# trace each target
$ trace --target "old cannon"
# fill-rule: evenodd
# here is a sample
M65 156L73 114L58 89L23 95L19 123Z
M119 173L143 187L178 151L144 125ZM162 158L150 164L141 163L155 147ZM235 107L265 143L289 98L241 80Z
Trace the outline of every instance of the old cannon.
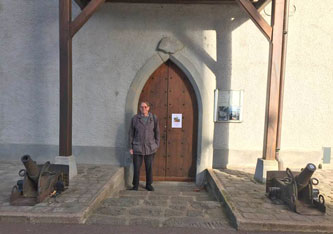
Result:
M42 165L37 165L35 161L33 161L29 155L25 155L20 158L25 167L26 168L19 171L19 176L24 177L23 180L18 180L16 185L13 187L10 198L10 205L34 205L41 202L53 192L59 193L63 191L66 185L68 187L68 181L69 169L67 165L60 165L52 164L51 165L49 161Z
M272 200L280 200L289 206L290 209L300 214L309 215L324 215L326 211L324 196L320 194L318 189L314 189L312 185L319 185L319 180L315 178L311 178L316 169L316 165L310 163L300 172L292 172L288 167L286 171L268 171L266 179L266 193L268 197Z

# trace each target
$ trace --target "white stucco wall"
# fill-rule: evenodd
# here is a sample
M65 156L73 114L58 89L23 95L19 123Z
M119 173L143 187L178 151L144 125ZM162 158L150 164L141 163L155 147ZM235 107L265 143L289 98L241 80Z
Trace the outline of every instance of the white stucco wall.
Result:
M73 150L78 159L85 162L121 163L126 149L126 137L125 108L128 91L138 72L156 52L157 43L164 37L175 38L186 46L180 53L192 62L201 79L197 80L199 88L206 82L210 88L207 92L213 94L213 85L220 89L244 89L243 123L215 123L214 138L207 141L207 145L214 146L214 163L217 167L236 164L241 165L249 164L255 165L257 158L262 156L268 58L268 42L247 16L236 4L218 5L177 5L115 4L107 3L97 12L77 34L73 40ZM18 157L29 152L41 158L57 156L59 121L59 67L58 36L58 0L47 1L0 0L0 158ZM333 108L330 103L332 99L333 78L332 73L332 33L330 29L332 22L332 7L329 0L321 1L310 0L305 3L300 0L291 0L296 7L289 21L289 29L287 63L284 102L281 154L285 163L298 163L314 159L318 163L321 159L321 148L333 146ZM73 14L77 15L79 9L73 3Z
M283 126L281 142L281 154L286 162L291 162L301 160L312 155L317 158L317 162L322 160L322 147L333 147L333 108L332 104L333 98L333 35L332 31L333 17L331 13L333 9L331 2L327 1L317 1L313 0L309 1L305 4L300 0L295 0L291 2L296 6L296 12L290 17L285 88L285 97L283 117Z
M286 167L304 167L307 162L321 163L323 158L322 147L333 147L333 122L332 115L333 107L330 103L333 99L332 91L333 85L333 65L332 28L333 18L330 13L333 9L329 1L312 1L290 0L290 9L288 43L283 110L281 145L280 155ZM259 31L249 19L233 32L233 41L232 72L231 85L232 89L244 89L244 120L242 124L217 124L215 138L215 153L214 159L217 166L231 165L255 165L257 156L262 156L264 120L264 111L266 91L268 44ZM224 131L228 132L229 142L216 139ZM270 5L261 13L270 23Z

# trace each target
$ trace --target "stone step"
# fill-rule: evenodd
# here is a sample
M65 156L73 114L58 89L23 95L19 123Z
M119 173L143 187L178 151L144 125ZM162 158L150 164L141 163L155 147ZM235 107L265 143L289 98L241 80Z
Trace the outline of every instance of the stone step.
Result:
M119 194L119 198L129 198L153 200L161 200L182 201L215 201L215 198L214 198L206 192L170 192L167 194L163 193L151 192L147 192L143 193L140 191L121 191Z
M217 229L221 228L225 229L230 227L228 220L225 214L221 203L216 200L204 190L198 190L196 186L192 183L187 183L181 182L177 183L171 182L167 183L154 183L155 191L150 192L140 187L139 191L124 190L120 191L118 197L111 197L104 200L87 222L93 224L108 224L131 225L146 225L160 227L192 227L213 228Z

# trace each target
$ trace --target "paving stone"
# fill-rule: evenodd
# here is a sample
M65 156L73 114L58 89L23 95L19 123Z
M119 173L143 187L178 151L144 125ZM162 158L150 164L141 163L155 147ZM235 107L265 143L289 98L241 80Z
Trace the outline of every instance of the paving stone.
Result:
M143 200L147 198L147 195L138 195L126 194L122 194L118 196L123 198L130 197L134 197L140 200Z
M216 201L194 201L192 202L191 203L191 207L195 209L208 209L217 208L221 208L221 203Z
M165 212L165 217L176 216L184 216L185 212L185 210L178 210L170 209L166 209Z
M168 227L193 227L200 228L219 229L231 229L231 228L227 222L224 222L220 220L214 219L207 219L195 217L184 217L182 218L170 218L166 220L163 222L163 226Z
M112 217L104 215L103 215L94 214L90 216L86 222L86 224L101 224L118 225L128 225L128 219L125 217Z
M135 198L129 197L122 197L120 198L111 198L104 200L103 205L113 206L130 207L138 205L140 202L141 201Z
M119 198L112 198L112 201L120 201L125 198L132 200L141 200L137 205L129 207L128 206L124 207L128 215L124 215L124 213L118 213L116 217L125 217L129 220L128 225L168 226L174 226L195 227L215 228L215 226L223 227L225 228L230 226L227 217L224 213L220 203L216 201L210 201L211 198L205 190L198 192L194 192L195 186L188 186L188 182L185 186L178 186L182 183L167 183L159 182L154 184L155 188L161 192L171 190L173 192L166 194L151 192L146 195L142 196L142 193L138 195L124 191L119 192ZM110 214L106 214L110 212L106 207L111 209L115 207L121 208L123 206L110 206L109 203L110 199L107 199L107 201L103 202L100 208L97 209L94 214L99 214L103 213L104 216L115 217ZM197 210L191 206L192 202L196 204ZM93 218L88 222L93 223ZM96 218L95 218L96 222L100 222ZM104 221L107 218L103 217ZM203 203L202 206L198 204Z
M188 202L194 201L194 197L192 196L173 196L171 197L170 198L171 202L178 201L176 202L186 201L190 201Z
M168 201L166 200L144 200L143 203L144 205L149 206L159 206L164 207L168 205Z
M171 204L170 206L169 204L169 208L175 210L186 210L187 208L187 206L183 204L177 204L179 205L175 204Z
M243 213L240 214L245 218L251 219L254 220L252 219L257 219L258 218L257 214L253 213L252 212L248 213L243 212Z
M212 198L210 195L207 194L203 195L195 196L195 200L198 201L214 201L217 199Z
M34 215L33 222L46 221L51 220L46 217L53 217L52 214L57 214L57 217L61 218L62 213L66 217L70 214L81 212L89 207L90 202L97 197L98 189L109 181L112 177L119 169L118 167L107 165L100 165L96 166L88 165L78 165L78 175L71 180L71 184L67 190L55 198L57 199L49 198L45 199L44 202L35 205L30 208L22 206L9 206L9 197L11 189L18 179L20 179L17 174L18 171L23 168L22 164L19 162L13 164L5 162L1 162L0 165L5 164L4 170L9 171L13 171L16 173L6 173L6 178L0 172L0 179L8 182L0 184L0 216L5 212L14 212L17 214L25 216L24 220L33 220L28 217L32 212ZM6 216L7 220L13 219L14 221L16 216ZM38 214L43 214L38 219ZM92 185L89 181L95 181ZM98 168L98 170L94 170L93 168Z
M98 208L95 212L97 214L101 214L105 215L114 216L126 215L127 213L127 209L122 207L102 207Z
M197 191L185 191L181 192L181 194L179 195L186 196L194 196L196 197L202 195L206 196L208 195L206 190L204 189Z
M135 218L131 218L129 221L129 225L147 225L155 227L159 227L160 225L160 221L161 223L160 219L156 219L148 217L137 217Z
M162 215L163 211L163 209L159 207L151 207L147 208L143 207L138 207L140 208L132 208L128 210L128 211L130 215L141 216L147 216L151 217L158 216Z
M199 210L197 209L193 210L189 209L191 210L187 210L187 214L185 214L189 217L203 217L204 215L203 210Z
M333 204L329 196L333 188L329 184L333 182L333 169L325 170L317 170L314 175L320 181L319 185L314 187L319 189L321 193L326 193L326 205L327 211L325 216L309 216L299 215L290 210L288 206L276 201L273 202L265 196L265 185L255 182L253 178L254 169L246 168L234 168L236 169L214 170L215 174L225 190L224 191L229 203L232 204L232 208L242 216L242 220L246 223L248 219L253 224L258 221L258 226L260 226L260 220L264 220L268 222L274 222L278 221L285 222L293 222L299 224L304 223L304 225L308 225L310 223L316 223L322 225L331 225L333 222L333 217L330 215L332 211L331 204Z
M46 213L50 212L55 208L51 207L35 207L30 211L33 213Z
M169 200L170 196L166 195L157 195L159 196L155 195L149 195L147 199L152 200Z
M222 220L228 219L222 207L218 207L220 208L215 208L203 210L204 213L206 217L215 218L220 218Z

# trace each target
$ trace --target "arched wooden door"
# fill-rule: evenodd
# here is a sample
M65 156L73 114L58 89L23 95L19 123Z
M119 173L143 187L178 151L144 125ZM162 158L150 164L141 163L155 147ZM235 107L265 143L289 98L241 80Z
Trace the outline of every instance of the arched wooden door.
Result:
M166 180L189 181L194 180L196 169L196 161L198 113L197 103L194 91L189 81L184 73L171 61L167 61L158 68L149 78L144 87L140 96L139 103L142 101L148 101L151 105L150 112L156 114L159 120L160 133L161 137L160 147L155 156L153 167L153 172L154 180ZM182 114L182 124L181 128L176 128L172 127L172 114ZM140 179L145 180L145 175L144 166L141 167ZM174 124L179 124L178 119Z

